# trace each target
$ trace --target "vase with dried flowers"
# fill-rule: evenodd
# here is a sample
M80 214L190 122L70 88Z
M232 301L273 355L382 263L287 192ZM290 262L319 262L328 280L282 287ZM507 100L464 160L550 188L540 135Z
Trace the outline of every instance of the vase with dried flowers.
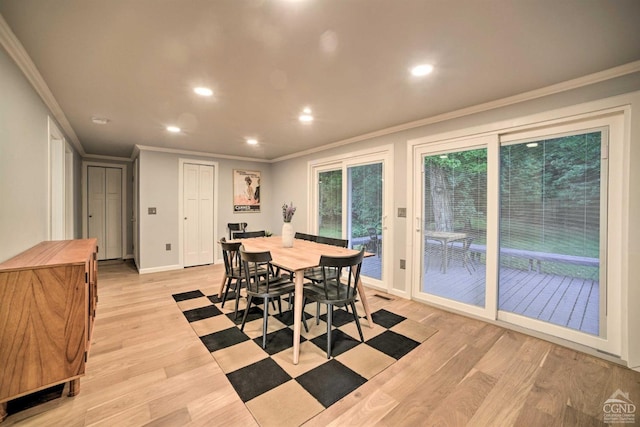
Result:
M296 210L296 207L294 207L292 202L288 205L283 203L282 209L283 221L284 221L282 229L282 237L283 247L293 247L293 243L295 234L291 221Z

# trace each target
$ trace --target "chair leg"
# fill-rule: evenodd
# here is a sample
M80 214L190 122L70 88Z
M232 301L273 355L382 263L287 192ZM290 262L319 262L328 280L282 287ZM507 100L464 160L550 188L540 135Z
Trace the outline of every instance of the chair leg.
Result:
M241 331L243 331L250 307L252 301L252 297L250 294L248 297L247 306L246 306L242 321L241 327Z
M307 299L305 298L303 299L302 310L302 320L304 328L307 333L309 332L308 324L307 324L305 315L304 308L306 305Z
M327 359L330 359L331 355L332 329L332 319L333 307L330 303L327 306Z
M361 338L361 342L364 342L364 339L361 327L357 313L355 305L355 302L352 301L350 304L352 309L353 315L356 323L360 338Z
M320 308L320 304L321 303L317 302L317 306L316 321L316 325L319 325L319 318Z
M262 348L265 349L266 347L267 326L268 320L268 297L264 297L264 305L263 326L263 339Z
M282 310L281 297L280 296L278 297L277 298L279 313L281 316L282 314Z
M239 302L240 298L240 293L242 286L243 279L238 279L236 283L236 301L234 316L234 320L236 320L237 319Z
M233 279L230 277L228 277L227 282L225 287L225 291L223 295L221 307L223 308L226 301L231 284L231 283Z

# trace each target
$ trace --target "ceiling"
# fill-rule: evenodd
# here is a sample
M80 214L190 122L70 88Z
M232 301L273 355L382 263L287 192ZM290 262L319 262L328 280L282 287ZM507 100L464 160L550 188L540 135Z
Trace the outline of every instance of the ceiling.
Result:
M257 0L55 0L0 0L0 12L43 78L87 154L130 158L134 145L140 145L271 160L350 139L376 131L526 92L640 60L640 0ZM419 63L432 63L435 71L424 77L413 77L408 69ZM203 99L192 92L194 86L210 87L215 95ZM311 108L315 121L302 124L297 118L305 107ZM108 118L106 126L92 123L92 116ZM183 131L174 135L166 130L167 125L179 126ZM257 138L259 144L251 147L244 140L249 137Z

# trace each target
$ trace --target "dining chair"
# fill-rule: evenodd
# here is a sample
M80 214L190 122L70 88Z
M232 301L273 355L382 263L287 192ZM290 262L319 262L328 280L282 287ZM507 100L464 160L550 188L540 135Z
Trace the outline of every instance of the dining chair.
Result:
M259 231L250 231L238 232L234 232L233 235L234 240L237 239L241 239L259 237L264 237L266 236L266 232L265 230L261 230Z
M316 242L336 246L347 248L348 246L348 240L321 236L316 236ZM318 282L322 281L322 271L320 267L316 267L305 270L304 278L311 281Z
M227 242L223 236L220 241L225 269L226 277L227 277L221 305L223 308L227 299L230 288L233 286L236 302L234 318L237 318L239 300L242 283L244 278L239 255L239 249L241 245L241 242Z
M346 248L348 247L348 240L338 238L334 238L322 236L317 236L316 238L316 242L319 243L327 244Z
M364 247L357 254L345 257L321 256L319 265L322 272L322 282L311 282L305 285L303 293L303 308L309 300L327 306L327 358L331 358L332 338L332 319L334 306L350 306L361 340L364 341L361 327L355 304L357 296L357 289L364 253ZM308 333L308 327L303 313L303 324Z
M251 304L256 299L262 299L263 305L263 333L262 348L266 349L266 342L268 319L269 301L277 300L280 313L282 313L281 301L280 296L289 294L289 309L291 309L291 297L295 289L295 285L291 280L289 276L284 275L280 276L275 274L271 263L272 259L270 251L258 252L245 252L244 246L240 246L240 252L248 301L243 317L241 327L241 331L243 331ZM260 271L265 271L267 274L259 274Z
M317 241L317 236L309 234L304 233L296 232L294 238L295 236L295 239L307 240L308 241Z
M229 233L229 239L231 240L233 237L233 232L244 232L246 229L248 224L245 222L241 222L243 223L228 223L227 226Z

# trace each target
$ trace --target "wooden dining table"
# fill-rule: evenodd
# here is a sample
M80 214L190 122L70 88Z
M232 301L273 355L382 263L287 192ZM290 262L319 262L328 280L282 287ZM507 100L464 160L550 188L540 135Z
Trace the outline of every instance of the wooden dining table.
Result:
M299 239L294 239L293 247L283 247L281 236L241 239L246 251L251 252L270 251L272 259L272 264L283 269L294 272L295 295L294 312L293 363L297 364L299 359L300 339L303 306L303 289L304 273L306 269L319 266L321 255L334 256L349 256L359 252L356 250ZM358 291L370 328L374 327L364 288L360 279L357 284ZM220 287L219 294L221 298L226 280L226 274L223 278ZM373 253L365 253L365 256L373 256Z

